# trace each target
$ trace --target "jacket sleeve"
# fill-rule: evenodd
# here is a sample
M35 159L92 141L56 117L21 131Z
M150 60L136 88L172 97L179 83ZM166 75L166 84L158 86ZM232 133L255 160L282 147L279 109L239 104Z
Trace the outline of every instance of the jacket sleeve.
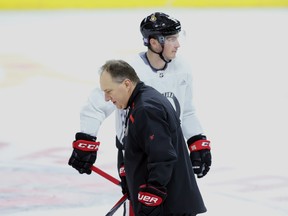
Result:
M135 118L138 122L134 134L136 133L137 139L140 146L144 153L147 157L147 171L148 169L147 183L157 186L166 186L170 180L175 163L177 159L177 154L172 142L171 133L168 122L167 121L167 117L164 111L154 107L152 108L148 108L142 109L137 111Z
M90 94L86 102L81 109L80 114L80 128L81 132L83 132L89 134L93 136L97 136L97 134L102 123L115 109L115 106L110 102L105 101L104 94L99 88L95 88Z

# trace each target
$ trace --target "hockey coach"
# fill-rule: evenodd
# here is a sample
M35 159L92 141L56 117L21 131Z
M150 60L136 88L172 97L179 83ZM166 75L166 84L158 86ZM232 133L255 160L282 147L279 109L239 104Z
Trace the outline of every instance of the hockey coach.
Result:
M111 102L119 109L124 109L128 111L125 126L124 147L125 151L124 160L125 172L129 197L132 203L135 216L193 216L207 211L197 184L183 134L181 128L179 118L169 100L153 88L140 81L134 69L126 62L122 60L109 60L100 68L100 86L105 96L105 100Z

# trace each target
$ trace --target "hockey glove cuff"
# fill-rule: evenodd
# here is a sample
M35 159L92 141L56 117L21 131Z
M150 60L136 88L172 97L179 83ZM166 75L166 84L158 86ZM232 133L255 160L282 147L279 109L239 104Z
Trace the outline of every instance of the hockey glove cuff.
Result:
M123 194L127 194L128 195L128 199L130 199L129 192L126 179L126 175L125 171L124 164L121 164L120 168L119 169L119 175L121 180L121 184L122 192Z
M164 188L157 188L150 185L143 185L139 187L138 200L139 204L138 211L139 215L142 216L162 216L163 214L163 203L165 200L167 196L166 189Z
M204 177L208 172L212 163L212 158L210 150L211 150L210 145L210 141L206 139L206 136L202 135L198 135L191 137L187 142L190 152L190 157L192 164L193 169L195 174L197 174L197 177L200 178Z
M96 142L96 137L80 132L75 134L75 139L72 144L73 146L73 151L71 156L68 162L68 164L77 170L81 174L85 173L87 174L91 174L91 167L94 163L96 161L98 148L99 148L100 142Z

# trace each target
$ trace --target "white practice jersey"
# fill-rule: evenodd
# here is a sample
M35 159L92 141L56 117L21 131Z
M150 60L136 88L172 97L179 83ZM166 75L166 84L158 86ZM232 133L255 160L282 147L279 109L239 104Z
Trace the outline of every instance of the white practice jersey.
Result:
M156 71L152 69L148 62L144 52L136 56L136 57L125 60L134 68L139 77L145 84L153 87L165 96L171 102L180 118L184 136L187 139L195 135L202 134L203 130L197 117L195 111L192 101L192 75L190 66L181 58L177 57L170 62L165 69ZM81 131L96 137L101 124L116 108L111 102L106 102L104 99L104 93L99 88L95 88L92 92L87 102L82 109L80 115L80 123ZM124 124L127 111L117 109L115 114L116 124L116 133L119 140L121 141L124 136Z

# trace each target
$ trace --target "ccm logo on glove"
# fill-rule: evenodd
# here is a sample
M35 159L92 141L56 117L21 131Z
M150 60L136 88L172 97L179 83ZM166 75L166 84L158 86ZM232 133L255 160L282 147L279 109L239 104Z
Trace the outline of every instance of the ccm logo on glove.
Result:
M204 149L208 149L208 150L212 149L210 147L210 141L206 140L199 140L195 142L189 146L190 152L196 151Z
M138 201L142 203L147 206L157 206L161 204L162 202L162 198L153 194L152 194L145 192L139 192L138 195Z
M73 142L73 147L83 151L97 151L99 147L100 142L89 141L85 140L78 140Z

